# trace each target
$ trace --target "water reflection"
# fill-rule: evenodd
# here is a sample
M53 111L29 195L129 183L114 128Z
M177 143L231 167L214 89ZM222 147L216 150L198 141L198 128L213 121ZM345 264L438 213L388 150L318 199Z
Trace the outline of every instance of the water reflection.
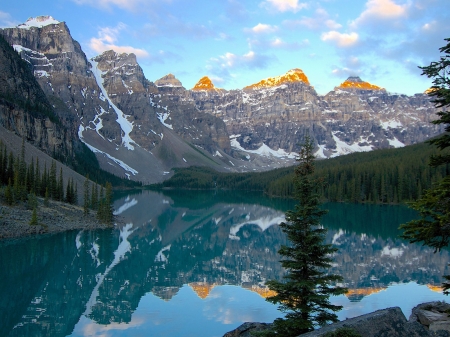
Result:
M281 279L283 274L277 253L280 245L286 243L285 237L277 224L284 219L284 212L293 207L293 201L263 198L257 195L232 193L196 192L174 192L147 192L126 195L115 202L116 214L127 223L117 230L73 232L24 240L2 242L0 246L0 263L4 276L0 280L2 317L0 329L7 336L123 335L127 331L149 330L156 335L201 335L198 331L206 331L205 336L220 335L246 320L270 321L279 314L274 306L264 302L263 298L271 294L263 287L267 279ZM392 291L386 288L392 284L439 285L443 274L448 274L448 252L434 255L432 250L418 245L410 245L397 238L397 226L415 216L409 209L398 207L359 205L329 204L330 213L323 219L324 226L330 228L326 239L340 248L331 272L343 275L350 293L336 300L347 306L343 318L361 313L361 304L368 295L380 296ZM425 286L414 292L418 294L428 290Z

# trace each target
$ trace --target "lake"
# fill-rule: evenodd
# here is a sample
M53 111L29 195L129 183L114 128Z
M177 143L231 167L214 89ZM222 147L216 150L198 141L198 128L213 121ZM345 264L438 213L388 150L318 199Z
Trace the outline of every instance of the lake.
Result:
M117 230L74 231L25 239L0 241L0 305L1 311L0 336L221 336L246 321L270 322L281 315L277 307L264 300L271 293L263 286L266 280L281 279L283 274L276 251L287 241L278 225L284 218L284 212L294 207L295 201L263 197L259 194L227 191L146 191L120 195L113 205L117 215L126 223ZM400 306L407 318L415 305L422 302L446 299L439 288L444 274L449 274L449 251L434 254L432 249L416 244L412 245L398 238L400 224L416 217L416 213L403 206L325 204L329 212L323 219L322 224L329 229L326 240L339 247L331 272L343 275L349 294L331 298L332 303L343 305L344 309L337 314L341 320L391 306Z

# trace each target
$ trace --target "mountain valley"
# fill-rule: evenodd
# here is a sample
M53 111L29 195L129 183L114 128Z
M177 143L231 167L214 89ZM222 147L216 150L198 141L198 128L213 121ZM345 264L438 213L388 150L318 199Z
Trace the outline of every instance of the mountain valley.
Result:
M18 27L0 29L0 34L27 63L40 87L42 101L48 111L52 111L66 131L60 131L47 115L36 116L39 127L31 125L24 113L13 114L7 104L0 104L1 124L47 152L59 149L68 155L80 140L95 153L103 169L122 177L146 183L160 182L171 176L174 167L207 166L221 172L237 172L262 171L294 164L295 154L307 130L316 142L316 157L329 158L350 153L403 146L421 142L442 132L441 128L430 123L438 110L424 92L413 96L390 93L384 89L352 76L326 95L318 95L303 70L293 69L280 76L266 79L238 90L217 89L208 77L204 77L189 91L174 75L169 74L153 82L146 78L134 54L122 54L109 50L88 61L79 43L73 39L66 24L46 16L30 19ZM4 57L1 63L6 67L14 69L12 61Z

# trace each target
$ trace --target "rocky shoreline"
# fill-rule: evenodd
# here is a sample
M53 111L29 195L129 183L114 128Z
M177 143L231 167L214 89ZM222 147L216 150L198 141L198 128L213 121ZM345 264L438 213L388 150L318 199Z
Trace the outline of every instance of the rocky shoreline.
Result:
M350 329L364 337L431 337L435 336L444 337L450 337L450 304L443 302L435 301L420 304L413 308L408 321L400 308L396 307L384 309L335 323L305 334L299 335L304 337L335 336L345 336L345 334L338 334L339 330L345 328ZM270 328L272 324L264 323L246 322L234 330L227 333L222 337L251 337L253 332L260 332Z
M32 210L27 207L27 203L23 203L13 206L0 205L0 240L25 237L33 235L38 235L65 231L77 229L86 229L90 230L111 228L112 227L101 223L97 220L95 211L90 211L88 215L84 215L84 211L82 207L65 203L50 200L47 207L45 206L43 200L38 198L38 204L37 213L38 225L30 225L30 221L32 217Z

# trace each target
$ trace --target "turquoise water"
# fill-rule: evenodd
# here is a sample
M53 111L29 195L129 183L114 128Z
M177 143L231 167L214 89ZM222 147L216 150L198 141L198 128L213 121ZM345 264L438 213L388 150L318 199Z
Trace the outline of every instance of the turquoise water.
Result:
M163 193L147 192L124 195L115 202L116 213L126 224L113 230L93 231L76 231L21 240L4 241L0 243L0 266L3 272L0 280L1 336L221 336L246 321L270 322L281 314L275 306L265 301L264 282L269 279L280 279L283 274L277 253L279 246L287 241L277 225L283 219L285 211L293 207L294 200L269 199L253 193L173 191ZM391 306L400 306L407 317L411 308L420 302L447 299L433 286L439 285L444 274L448 274L448 251L437 254L425 247L410 244L398 239L398 225L415 217L415 213L403 206L327 204L328 213L323 219L323 225L328 228L327 241L332 242L339 248L331 272L342 274L350 294L332 298L332 302L343 305L344 309L338 313L340 320Z

